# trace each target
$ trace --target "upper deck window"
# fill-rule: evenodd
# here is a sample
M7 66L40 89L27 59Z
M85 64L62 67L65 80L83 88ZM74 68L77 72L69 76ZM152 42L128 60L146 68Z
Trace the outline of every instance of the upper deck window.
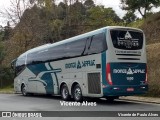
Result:
M27 59L26 63L29 64L36 64L53 61L68 59L76 57L79 57L92 54L97 54L102 52L106 50L107 49L106 38L105 34L103 31L102 33L94 34L86 36L82 38L77 38L73 39L73 41L62 44L55 46L50 47L46 49L36 50L38 51L28 53L27 55Z
M88 47L88 54L91 54L100 53L106 50L107 50L106 37L104 32L102 33L96 34L91 37L90 43Z
M114 30L110 30L111 37L113 44L114 47L120 49L131 50L135 50L142 49L143 43L143 33L140 31L124 29L125 30L121 29L112 29Z

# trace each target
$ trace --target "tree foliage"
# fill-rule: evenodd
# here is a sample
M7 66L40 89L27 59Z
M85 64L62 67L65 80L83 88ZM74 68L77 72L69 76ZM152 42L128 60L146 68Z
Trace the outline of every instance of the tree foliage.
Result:
M86 9L91 9L89 8L95 7L95 5L93 1L91 0L86 0L84 3L84 5Z
M0 67L1 67L3 59L4 59L5 55L4 46L0 40Z
M121 20L112 8L106 8L103 6L96 5L93 0L63 0L63 3L62 1L57 4L55 0L31 0L26 4L22 4L24 0L18 0L16 1L21 1L14 6L13 5L11 10L15 10L15 14L12 14L11 19L18 18L19 23L16 23L11 35L6 39L10 40L6 43L8 45L6 46L7 52L7 56L3 63L8 65L12 59L16 58L18 55L26 51L27 50L32 48L43 44L56 42L82 33L102 27L110 25L120 25ZM18 8L15 6L20 6L24 5L26 9L24 10L23 14L18 14L19 11L21 11L20 9L16 10ZM10 12L8 9L8 13L11 13L13 12ZM6 15L10 15L11 14L6 14ZM14 1L16 0L11 0Z
M95 6L97 7L93 7L87 11L87 17L86 21L87 19L87 24L91 25L91 28L94 29L105 26L114 25L118 24L120 21L120 19L112 8L104 8L104 6Z
M153 7L157 7L160 6L160 0L121 0L122 8L123 10L132 11L134 13L137 9L138 11L144 19L145 17L146 19L146 14L151 11L151 10Z
M127 12L123 18L123 20L126 25L133 22L137 19L136 15L131 11L130 11L128 12Z

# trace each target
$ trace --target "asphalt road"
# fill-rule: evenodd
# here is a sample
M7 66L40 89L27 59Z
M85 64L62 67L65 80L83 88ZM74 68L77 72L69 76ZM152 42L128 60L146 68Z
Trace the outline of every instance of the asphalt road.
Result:
M89 99L87 100L90 102L96 102L92 105L94 106L82 106L82 104L79 106L62 106L60 102L61 101L62 102L61 98L57 96L50 96L52 97L36 95L37 96L29 96L25 97L20 94L0 94L0 111L160 111L160 104L153 104L138 102L125 101L121 100L116 100L115 102L111 103L106 102L106 100L102 99L98 100L94 99L95 100ZM107 117L107 119L112 120L118 119L119 120L125 120L125 118L124 117L120 117L112 118ZM144 120L142 119L146 120L147 119L145 117L137 118L133 118L133 117L129 119L132 120L133 119L138 120L136 119ZM18 120L21 118L11 118L8 120ZM106 118L95 118L101 120L106 120ZM64 118L60 117L62 118L54 118L55 119L63 120ZM75 118L71 117L73 118L66 118L69 120L73 119L75 120ZM88 120L92 120L92 118L91 117L87 117ZM153 120L160 119L156 117L154 117ZM45 118L45 120L53 119L53 118ZM150 118L147 118L148 120L152 120L151 116ZM78 116L77 120L81 120ZM31 118L28 120L32 120ZM43 119L42 117L40 120ZM6 119L4 118L3 118L4 120ZM74 101L69 101L72 102ZM1 117L0 120L2 119ZM37 118L32 118L35 119Z

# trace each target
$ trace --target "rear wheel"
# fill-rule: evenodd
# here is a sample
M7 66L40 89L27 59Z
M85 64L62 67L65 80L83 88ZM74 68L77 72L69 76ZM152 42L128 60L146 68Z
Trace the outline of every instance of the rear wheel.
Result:
M61 95L62 99L66 101L70 99L69 92L68 88L66 84L64 84L61 89Z
M73 93L73 97L75 101L82 101L83 98L81 89L79 85L80 84L78 84L74 86Z
M26 90L26 86L23 84L21 88L21 91L23 96L27 96L28 94Z

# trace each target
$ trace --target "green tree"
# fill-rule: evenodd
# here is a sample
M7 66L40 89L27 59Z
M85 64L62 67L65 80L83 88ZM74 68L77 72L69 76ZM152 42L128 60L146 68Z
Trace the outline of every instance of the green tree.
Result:
M127 12L123 18L123 22L124 21L126 25L130 23L135 21L137 18L135 14L131 11L130 11L128 12Z
M1 41L0 42L0 67L1 67L3 59L4 59L5 55L4 47Z
M3 41L4 39L4 29L1 25L0 27L0 41Z
M66 17L67 12L66 9L67 9L65 3L61 2L60 2L57 7L57 11L58 17L60 20L64 20Z
M120 22L120 19L112 8L104 8L104 6L95 6L97 7L93 7L87 11L87 24L91 25L92 27L90 28L94 29L106 26L115 25Z
M85 0L84 5L87 9L89 9L93 7L95 7L94 1L92 0Z
M60 19L63 18L63 22L62 31L61 36L62 34L62 38L68 38L74 36L78 34L83 33L84 28L85 29L84 25L84 21L86 13L86 10L84 4L78 0L71 0L68 2L65 0L63 5L61 2L58 6L59 10L61 10L59 16L60 14ZM69 6L68 4L69 2Z
M7 26L4 27L4 33L3 40L9 40L10 36L11 38L12 29L9 22L7 22Z
M121 0L122 8L123 10L132 11L133 13L137 10L138 10L142 17L145 18L146 18L146 14L151 11L151 10L153 7L157 7L160 6L160 0Z

